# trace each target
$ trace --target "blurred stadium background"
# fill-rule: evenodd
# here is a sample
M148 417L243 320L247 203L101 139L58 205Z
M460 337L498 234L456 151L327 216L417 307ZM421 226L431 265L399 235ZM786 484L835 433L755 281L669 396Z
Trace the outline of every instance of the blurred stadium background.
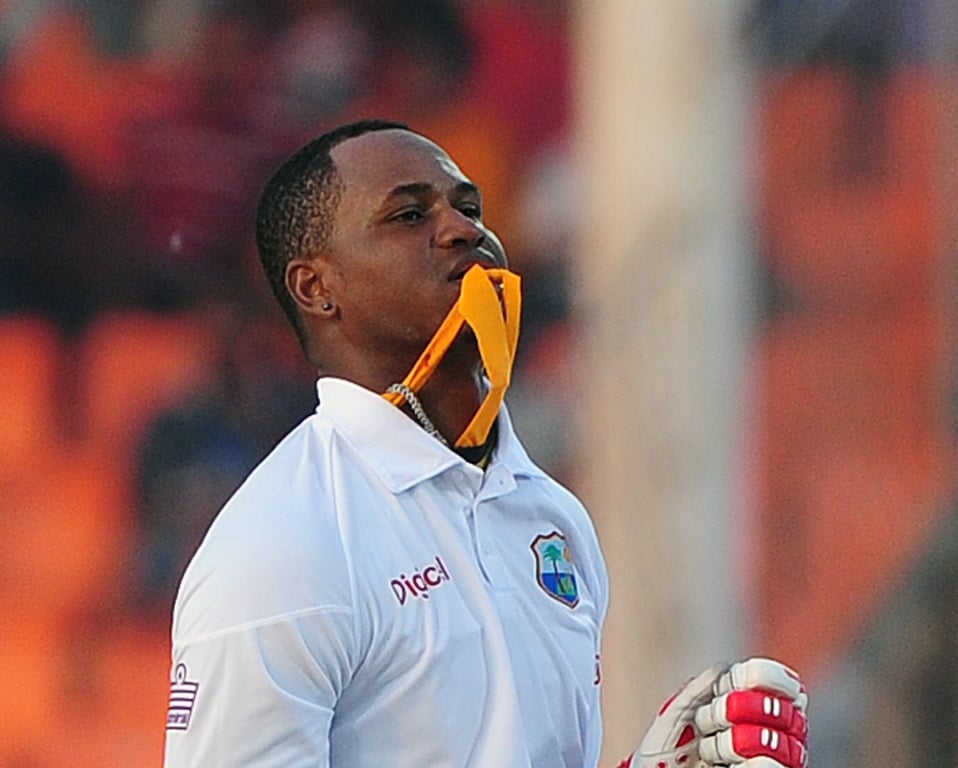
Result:
M154 767L161 763L172 599L180 572L215 510L261 456L313 406L313 382L258 272L250 227L258 189L283 155L335 122L370 114L402 119L445 146L487 194L487 219L503 238L526 287L525 329L510 403L534 457L583 496L596 520L612 573L613 600L603 658L607 765L631 750L660 700L699 665L746 652L776 655L801 670L812 688L812 766L958 766L958 531L955 452L956 144L958 140L958 8L943 0L263 0L0 0L0 768Z

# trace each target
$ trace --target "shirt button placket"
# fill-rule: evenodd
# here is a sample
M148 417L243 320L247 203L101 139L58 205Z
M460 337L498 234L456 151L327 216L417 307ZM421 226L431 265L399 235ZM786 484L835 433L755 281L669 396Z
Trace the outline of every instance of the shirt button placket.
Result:
M489 502L477 502L473 505L473 511L478 547L478 551L484 573L488 582L492 586L499 589L506 587L505 571L499 548L496 541L496 534L494 530L494 524L490 516Z

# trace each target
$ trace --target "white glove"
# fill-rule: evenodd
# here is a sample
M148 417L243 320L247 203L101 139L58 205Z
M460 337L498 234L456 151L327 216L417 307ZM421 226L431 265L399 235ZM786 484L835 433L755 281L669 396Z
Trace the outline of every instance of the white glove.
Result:
M634 755L619 768L712 768L716 766L734 766L738 768L805 768L807 760L807 693L798 675L783 664L770 659L752 658L741 662L715 665L688 682L663 705Z

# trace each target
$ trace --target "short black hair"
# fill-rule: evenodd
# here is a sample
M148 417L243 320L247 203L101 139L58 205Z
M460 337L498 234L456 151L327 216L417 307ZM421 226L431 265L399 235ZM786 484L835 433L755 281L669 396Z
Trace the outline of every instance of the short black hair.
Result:
M365 119L339 126L315 138L284 161L266 184L259 200L256 215L256 240L258 253L272 291L296 333L301 345L308 352L306 334L298 308L285 286L285 269L291 260L305 254L317 252L326 246L332 232L333 219L342 191L331 155L332 149L344 141L370 132L393 129L410 130L405 124L383 119Z

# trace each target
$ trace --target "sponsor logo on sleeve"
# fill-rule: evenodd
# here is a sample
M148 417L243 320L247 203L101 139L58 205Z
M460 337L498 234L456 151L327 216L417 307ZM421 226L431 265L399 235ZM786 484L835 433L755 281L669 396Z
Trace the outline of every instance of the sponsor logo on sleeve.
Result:
M546 594L570 608L574 608L578 604L579 600L575 571L572 562L572 555L566 543L565 536L557 531L553 531L548 534L536 536L531 545L535 557L536 579L539 586Z
M188 680L187 666L182 662L176 665L171 683L167 719L166 730L187 730L191 717L200 682Z
M416 598L428 600L430 596L430 591L437 588L446 582L451 581L451 577L441 558L438 554L433 562L421 569L417 568L411 575L403 573L390 581L390 587L395 597L401 606L405 605L408 600Z

